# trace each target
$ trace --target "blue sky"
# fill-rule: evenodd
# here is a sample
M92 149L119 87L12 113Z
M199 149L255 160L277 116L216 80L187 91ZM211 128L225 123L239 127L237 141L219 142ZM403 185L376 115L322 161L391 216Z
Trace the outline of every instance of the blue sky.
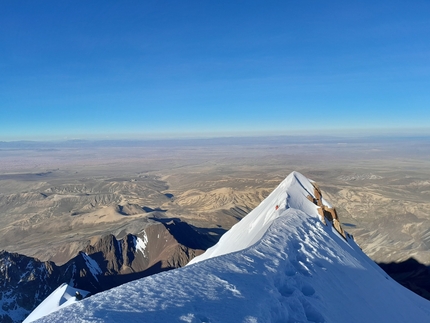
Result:
M203 1L0 1L0 140L96 138L142 138L170 136L221 136L225 135L375 133L381 132L430 133L430 1Z

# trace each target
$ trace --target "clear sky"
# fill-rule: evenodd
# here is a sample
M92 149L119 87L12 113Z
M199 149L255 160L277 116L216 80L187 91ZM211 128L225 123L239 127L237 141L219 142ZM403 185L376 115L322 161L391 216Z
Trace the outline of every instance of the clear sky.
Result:
M430 132L430 1L319 1L315 0L251 1L185 1L7 1L0 1L0 140L96 138L142 138L162 136L207 136L310 133Z

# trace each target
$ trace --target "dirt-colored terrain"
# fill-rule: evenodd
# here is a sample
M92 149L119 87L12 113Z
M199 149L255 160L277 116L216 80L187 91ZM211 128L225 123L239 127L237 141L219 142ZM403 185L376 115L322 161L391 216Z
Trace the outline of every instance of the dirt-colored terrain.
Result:
M43 260L63 260L73 256L90 242L107 233L112 233L120 237L128 233L136 234L148 225L148 218L179 218L216 236L228 229L262 201L291 171L296 170L316 181L327 199L335 206L345 229L354 236L366 253L378 261L400 261L411 257L430 265L430 141L426 138L369 139L295 138L276 138L200 140L145 142L104 142L100 143L76 142L60 144L37 143L0 144L0 249L37 257Z

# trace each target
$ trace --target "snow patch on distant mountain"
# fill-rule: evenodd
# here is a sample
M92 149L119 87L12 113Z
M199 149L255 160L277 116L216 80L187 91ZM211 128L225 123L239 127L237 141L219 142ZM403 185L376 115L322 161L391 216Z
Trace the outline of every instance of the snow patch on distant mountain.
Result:
M87 253L81 252L81 255L85 261L85 262L87 266L94 278L98 281L98 280L97 276L102 274L103 272L100 268L97 262L90 257Z
M116 240L118 251L121 256L123 255L122 245L120 241L121 240Z
M145 256L145 252L144 252L148 243L148 239L147 236L143 230L143 240L139 237L133 236L134 241L135 249L136 250L140 251L143 255L144 256Z

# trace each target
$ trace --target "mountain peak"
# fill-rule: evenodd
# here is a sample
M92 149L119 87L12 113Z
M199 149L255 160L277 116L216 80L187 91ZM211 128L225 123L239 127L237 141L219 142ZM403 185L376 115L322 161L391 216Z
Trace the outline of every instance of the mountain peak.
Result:
M335 208L322 197L322 193L317 184L298 172L294 171L287 176L278 186L274 191L243 219L222 236L220 240L216 245L209 249L202 255L191 260L190 265L209 258L241 250L250 246L260 239L274 220L282 216L289 209L299 210L305 213L307 217L313 217L319 219L325 225L331 225L347 242L349 237L343 229L338 218Z
M186 267L154 275L128 283L90 297L43 318L40 323L97 321L110 322L127 321L174 322L332 322L430 322L430 302L409 291L394 281L369 258L361 250L341 227L334 209L322 196L316 184L297 172L293 172L255 209L223 236L217 245L211 248Z

